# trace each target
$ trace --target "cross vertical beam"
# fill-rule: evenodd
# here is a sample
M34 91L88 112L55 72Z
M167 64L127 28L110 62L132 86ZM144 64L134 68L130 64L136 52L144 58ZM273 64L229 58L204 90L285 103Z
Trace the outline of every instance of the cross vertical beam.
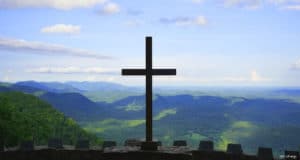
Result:
M156 150L154 149L158 147L155 142L152 142L152 136L153 138L152 131L152 124L153 120L152 103L152 76L156 75L159 76L165 76L176 75L176 69L153 69L152 66L152 37L146 37L146 67L143 69L122 69L122 75L134 76L141 75L146 76L146 99L145 97L146 103L146 142L142 143L142 147L146 150L150 149L151 150Z
M152 113L153 115L152 108L152 70L152 37L146 37L146 107L146 141L152 141Z

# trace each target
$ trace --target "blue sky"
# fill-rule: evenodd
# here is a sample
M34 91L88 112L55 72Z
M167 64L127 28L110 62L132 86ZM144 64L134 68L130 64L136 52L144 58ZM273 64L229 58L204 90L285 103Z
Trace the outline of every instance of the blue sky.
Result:
M153 84L179 86L183 85L214 86L300 86L300 0L160 0L146 1L126 0L22 0L0 0L0 81L14 82L27 80L46 81L104 81L115 82L130 85L140 85L144 83L144 77L121 77L120 72L121 68L143 68L145 64L144 41L145 36L153 36L153 62L155 67L170 68L177 68L178 75L174 77L156 77Z

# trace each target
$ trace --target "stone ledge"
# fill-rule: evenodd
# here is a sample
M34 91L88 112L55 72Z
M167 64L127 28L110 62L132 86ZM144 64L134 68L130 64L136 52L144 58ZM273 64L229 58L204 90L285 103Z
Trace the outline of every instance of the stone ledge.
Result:
M158 151L139 151L117 152L104 152L101 150L64 150L46 149L41 150L29 151L14 151L0 152L0 160L142 160L140 159L147 160L259 160L256 156L230 154L225 152L217 151L192 151L184 153L170 153Z

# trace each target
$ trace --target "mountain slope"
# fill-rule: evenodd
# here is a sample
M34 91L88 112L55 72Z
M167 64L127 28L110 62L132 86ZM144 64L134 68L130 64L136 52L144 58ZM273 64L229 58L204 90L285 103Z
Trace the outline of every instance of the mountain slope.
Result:
M6 86L0 86L0 92L19 91L25 93L31 94L39 97L49 103L55 108L67 116L79 121L90 120L100 120L108 117L115 110L108 107L111 106L103 102L101 103L97 103L93 102L84 96L79 93L68 93L48 92L54 89L46 88L42 83L31 81L26 82L22 82L5 87Z
M0 93L0 126L1 130L0 135L1 138L0 141L3 141L6 146L16 146L20 141L29 140L34 140L36 144L47 144L48 139L55 137L61 137L66 144L74 144L78 138L85 138L89 139L94 143L98 143L99 139L93 135L88 133L82 129L77 125L75 121L70 118L65 117L64 114L57 111L52 106L45 102L34 96L18 92L6 92L4 93Z
M34 88L45 91L50 92L62 93L75 92L80 92L82 91L78 89L73 87L72 86L65 83L55 82L45 82L27 81L22 81L24 82L19 82L14 84L13 86L16 87L29 87Z
M247 98L241 97L229 97L225 98L216 96L196 96L186 95L164 96L156 95L153 104L153 130L154 137L161 141L166 145L171 145L174 139L183 139L187 140L189 144L195 147L198 146L200 140L210 139L214 141L217 149L225 150L228 143L242 143L245 153L255 153L259 146L273 147L274 153L278 155L283 150L287 149L294 150L298 148L300 143L299 135L300 133L300 104L284 99ZM140 138L144 138L145 100L145 96L131 96L115 102L111 104L110 108L117 110L111 114L109 119L102 120L97 122L91 122L79 123L85 128L92 132L94 132L98 135L110 139L115 139L122 143L127 137ZM165 110L171 113L156 121L156 115L163 115Z
M111 103L118 100L125 98L129 96L140 95L144 93L137 87L129 87L121 85L116 83L102 82L77 82L73 81L67 82L48 82L26 81L22 81L13 84L7 83L0 83L0 91L6 91L1 87L6 87L12 90L16 91L20 91L31 94L40 95L47 92L58 93L79 93L85 96L89 99L95 102L104 102Z
M82 121L87 120L102 119L108 116L109 107L105 106L105 103L101 104L102 105L93 102L88 99L80 94L78 93L49 93L51 92L43 94L39 97L52 105L57 109L62 112L67 116L74 118L75 120Z
M75 88L79 89L83 91L98 91L96 90L105 91L122 90L129 88L127 87L116 83L104 82L80 82L70 81L72 82L67 82L65 83Z

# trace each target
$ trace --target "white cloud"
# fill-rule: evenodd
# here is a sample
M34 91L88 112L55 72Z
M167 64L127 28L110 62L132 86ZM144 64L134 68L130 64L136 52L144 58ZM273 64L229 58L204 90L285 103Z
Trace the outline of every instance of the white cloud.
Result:
M46 43L42 42L29 41L17 39L1 38L0 36L0 50L23 53L25 52L39 54L44 55L42 54L53 55L68 55L73 56L84 57L100 59L107 59L111 58L110 56L106 56L100 55L94 52L82 49L74 48L67 47L63 45Z
M129 27L136 27L141 25L143 23L137 20L128 20L130 21L126 21L124 24Z
M281 4L286 2L288 0L268 0L269 3L276 4Z
M279 6L281 9L288 10L300 10L300 0L268 0L269 3Z
M41 67L37 68L27 69L26 72L31 73L41 73L50 74L54 73L63 74L116 74L120 73L116 70L110 69L106 69L98 67L90 67L86 68L80 67L68 66L70 67Z
M45 27L41 29L41 32L44 33L59 33L72 34L76 34L80 33L81 27L77 25L65 24L56 24L54 25Z
M300 0L265 0L268 2L274 4L286 4L290 3L291 4L292 3L297 4L295 3L300 3Z
M254 70L254 71L251 72L251 81L255 82L268 81L271 79L263 77L257 73L258 72Z
M292 63L291 69L296 70L300 70L300 58L298 61L293 64Z
M224 5L227 7L239 7L249 9L255 9L259 8L262 4L262 0L224 0Z
M296 5L289 5L282 7L283 9L288 10L300 10L300 4Z
M264 5L273 5L282 9L289 10L300 10L300 0L222 0L225 7L237 7L249 9L256 9L261 7Z
M29 7L38 8L53 8L63 10L68 10L76 8L87 8L92 7L96 5L105 3L108 0L0 0L0 7L3 8L25 8Z
M191 25L198 26L204 26L208 24L208 22L206 18L207 17L201 16L199 16L195 18L188 17L184 17L168 18L161 18L160 21L161 23L166 24L174 24L178 26L193 26Z
M11 80L11 78L7 75L6 74L3 78L3 81L6 82L10 82Z
M91 75L93 76L88 76L83 80L86 81L92 81L90 82L100 81L111 82L118 83L117 78L116 80L116 76L102 76L104 75L99 76Z
M227 77L223 78L224 81L233 82L261 82L270 81L271 79L263 77L260 75L259 75L257 71L253 70L253 72L252 70L249 77L244 76L246 77L240 76L242 77Z
M207 19L203 16L198 16L194 21L195 24L202 26L202 25L206 25L207 23Z
M120 12L120 6L117 4L112 2L108 2L110 3L105 4L101 11L101 13L106 14L115 14Z
M249 81L249 79L244 77L227 77L223 78L223 80L231 82L242 82Z
M192 0L193 3L197 4L201 4L205 1L203 0Z
M86 81L97 81L97 76L87 76L86 79Z

